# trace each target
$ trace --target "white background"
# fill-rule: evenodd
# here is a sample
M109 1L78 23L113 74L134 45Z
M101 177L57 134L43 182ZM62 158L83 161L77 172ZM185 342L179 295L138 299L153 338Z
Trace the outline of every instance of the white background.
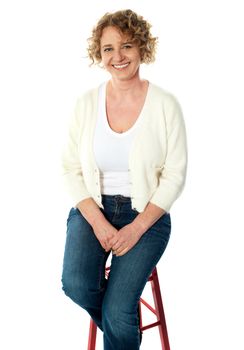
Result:
M70 203L62 186L60 156L68 121L76 99L82 92L109 77L99 68L89 68L86 56L86 41L94 24L105 12L131 7L153 24L152 33L160 38L156 64L142 68L142 76L170 91L178 98L184 113L188 136L189 164L185 190L172 209L172 237L158 268L172 350L244 350L243 329L244 319L243 294L243 196L243 123L244 114L243 99L244 63L243 44L243 18L242 1L193 0L143 1L97 1L60 0L22 1L7 0L0 5L1 64L0 69L1 98L0 159L1 168L0 197L1 210L0 273L1 291L0 302L1 332L0 347L5 350L26 349L86 350L89 316L62 293L60 280L65 239L66 221ZM157 329L145 331L141 349L160 349ZM102 336L99 332L97 350L102 349ZM150 318L145 312L145 320Z

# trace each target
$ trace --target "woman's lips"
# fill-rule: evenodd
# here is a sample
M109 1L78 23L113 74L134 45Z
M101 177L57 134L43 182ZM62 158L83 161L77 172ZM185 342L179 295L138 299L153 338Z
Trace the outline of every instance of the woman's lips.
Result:
M116 69L121 70L127 67L130 63L129 61L128 63L122 64L118 65L120 64L115 65L114 63L113 67Z

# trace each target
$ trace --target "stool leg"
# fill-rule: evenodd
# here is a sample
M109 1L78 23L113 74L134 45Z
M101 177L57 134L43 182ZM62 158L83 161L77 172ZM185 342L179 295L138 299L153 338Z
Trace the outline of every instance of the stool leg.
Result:
M162 350L170 350L167 328L165 316L163 306L161 294L159 282L156 268L155 267L152 273L152 277L151 284L153 297L158 320L160 320L159 330L162 347Z
M141 300L139 300L138 305L138 310L139 320L139 324L140 340L140 345L142 341L142 333L143 335L142 329L143 325L142 327L142 311L141 304Z
M90 323L89 333L88 346L88 350L95 350L96 346L96 340L97 330L97 326L93 320L91 318Z

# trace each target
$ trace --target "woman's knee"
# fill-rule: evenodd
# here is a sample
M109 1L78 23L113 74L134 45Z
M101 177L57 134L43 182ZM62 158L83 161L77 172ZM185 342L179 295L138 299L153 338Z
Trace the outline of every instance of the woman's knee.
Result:
M64 270L63 272L61 282L62 280L62 289L67 296L80 305L86 305L87 303L88 297L87 288L85 282L82 277L77 274L70 271L66 271Z

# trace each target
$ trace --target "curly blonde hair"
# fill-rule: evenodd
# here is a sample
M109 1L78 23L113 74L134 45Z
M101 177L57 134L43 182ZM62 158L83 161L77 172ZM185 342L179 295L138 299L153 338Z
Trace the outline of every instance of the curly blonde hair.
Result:
M149 64L155 60L155 56L157 43L157 37L153 37L150 32L151 24L150 24L140 16L131 10L129 9L117 11L113 13L107 13L98 21L97 25L93 28L91 37L87 39L88 41L88 56L92 61L91 65L95 63L98 64L101 62L101 53L100 40L102 35L103 29L109 26L112 26L118 29L121 34L129 36L130 40L134 42L138 45L141 59L141 63Z

